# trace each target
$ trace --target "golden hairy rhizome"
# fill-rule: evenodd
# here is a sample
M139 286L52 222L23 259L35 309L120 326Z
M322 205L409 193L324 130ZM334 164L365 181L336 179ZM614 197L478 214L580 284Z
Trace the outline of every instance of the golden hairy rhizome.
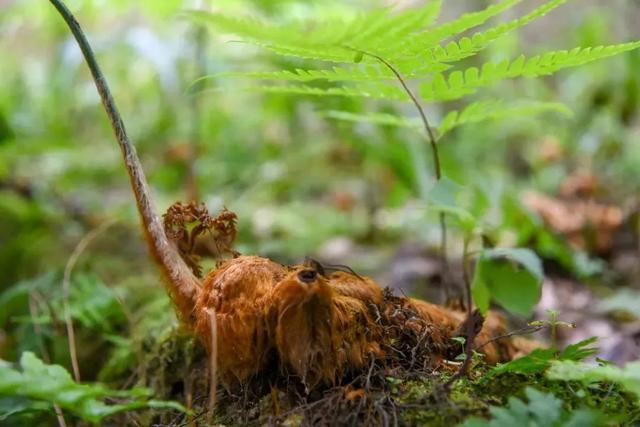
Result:
M342 271L328 274L310 263L288 267L258 256L241 256L225 262L206 276L193 313L195 331L209 348L211 332L208 310L216 312L217 363L221 381L227 388L245 382L276 363L280 373L297 376L310 388L322 384L334 384L347 374L365 369L373 358L384 362L388 352L407 330L424 337L420 351L427 352L430 368L441 367L456 347L459 354L461 346L450 339L456 335L467 314L415 299L392 296L371 279ZM519 338L507 338L491 341L493 337L506 334L505 321L499 314L490 312L487 316L482 329L476 338L476 344L489 343L479 348L488 363L507 361L536 347L537 343Z

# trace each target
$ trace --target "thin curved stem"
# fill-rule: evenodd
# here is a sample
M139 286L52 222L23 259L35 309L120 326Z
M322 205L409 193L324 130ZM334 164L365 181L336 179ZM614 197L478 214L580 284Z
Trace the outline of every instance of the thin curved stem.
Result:
M367 55L376 59L382 63L394 74L413 103L418 111L428 136L434 161L434 169L437 180L440 180L442 175L441 170L439 155L437 147L437 140L430 125L423 108L414 93L408 86L405 79L397 69L390 63L382 57L378 55L363 51L357 51L363 54Z
M216 404L217 390L217 322L215 310L209 307L206 311L209 317L209 325L211 345L211 350L209 356L209 398L207 415L208 423L210 424L213 417Z
M116 106L105 77L98 64L92 49L79 24L62 0L49 0L65 21L77 42L93 77L96 87L122 153L138 209L143 223L143 227L154 256L162 267L170 283L169 289L174 301L183 320L190 322L195 302L200 291L198 279L194 276L173 245L168 239L156 210L145 175L136 151L127 134L125 126Z
M65 267L62 286L63 292L63 308L68 341L69 352L75 381L79 382L81 381L75 337L75 331L71 314L71 308L69 302L71 286L70 283L72 271L80 256L91 242L115 223L115 220L109 220L83 237L74 249Z
M352 50L364 55L374 58L386 66L396 77L418 111L429 140L432 152L435 175L438 182L442 177L440 159L437 144L437 140L430 125L425 112L419 101L413 92L408 86L405 79L395 66L379 55L349 47ZM450 296L449 283L450 272L447 254L447 233L445 212L439 213L439 221L441 237L440 240L440 249L442 268L442 277L443 287L445 291L445 299L448 300Z

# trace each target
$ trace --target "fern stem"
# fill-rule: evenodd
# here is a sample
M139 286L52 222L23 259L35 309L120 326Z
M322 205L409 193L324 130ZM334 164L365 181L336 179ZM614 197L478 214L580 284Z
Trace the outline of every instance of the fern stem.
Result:
M433 156L435 173L437 180L441 180L441 169L439 155L437 147L437 141L424 111L420 103L417 98L408 86L404 78L394 66L382 57L377 55L362 51L358 51L376 59L385 65L396 77L409 97L412 101L419 113L425 129L429 138Z
M363 55L366 55L376 59L386 66L396 77L409 97L412 101L419 113L430 142L436 179L439 181L442 177L440 161L437 145L437 141L422 106L413 92L408 86L402 74L389 62L379 55L348 47L353 50ZM449 289L449 277L450 277L448 260L446 252L447 248L447 234L445 212L439 213L439 222L441 235L440 242L440 246L442 269L442 283L445 294L445 299L448 300L450 296Z
M164 232L164 228L158 216L142 166L136 151L127 134L125 127L105 78L98 64L92 49L78 22L62 0L50 0L50 3L54 6L66 23L76 40L91 73L96 87L122 153L143 226L152 253L161 266L165 275L169 280L169 290L173 300L179 311L183 320L190 322L194 304L200 291L199 282L182 259L177 251Z
M444 291L445 301L448 301L451 297L449 285L450 271L448 260L446 252L447 248L447 233L445 213L441 212L439 215L439 220L441 235L441 247L440 247L442 267L442 284Z

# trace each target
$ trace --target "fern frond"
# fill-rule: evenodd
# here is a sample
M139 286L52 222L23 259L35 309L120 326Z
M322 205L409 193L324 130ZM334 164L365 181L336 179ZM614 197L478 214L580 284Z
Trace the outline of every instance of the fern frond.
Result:
M207 78L228 77L239 77L272 80L305 82L317 80L323 80L333 82L344 81L342 82L355 81L373 81L396 80L397 78L388 68L379 63L377 64L366 64L356 67L340 67L336 66L326 69L302 69L256 72L225 72L203 77L203 79ZM426 64L418 64L413 61L407 61L396 67L401 71L406 78L414 78L422 76L427 73L440 72L447 70L450 66L443 64L439 64L435 63L430 66Z
M640 41L621 44L582 48L576 48L570 51L563 50L550 52L527 59L523 54L512 62L502 61L498 63L488 62L482 65L481 69L470 67L463 71L458 70L449 73L446 77L442 74L435 74L432 80L421 84L421 95L424 100L451 100L458 99L465 95L475 92L478 88L489 85L503 79L519 77L532 77L551 74L562 69L577 66L608 57L640 47Z
M490 43L496 40L512 31L528 24L532 21L545 15L554 9L565 3L568 0L551 0L526 15L508 22L500 24L485 31L475 33L469 37L462 37L458 42L453 41L449 43L444 47L440 46L433 48L432 53L432 58L438 61L445 62L454 62L474 55L483 49Z
M285 43L292 38L291 32L294 28L294 24L276 26L251 17L232 17L217 13L210 13L202 11L193 10L185 13L190 18L203 24L210 24L226 33L234 34L245 39L266 43Z
M240 77L270 80L291 81L305 82L317 80L322 80L334 82L341 81L366 81L393 80L397 78L388 69L373 65L360 68L348 69L350 68L335 67L328 69L307 70L302 69L260 72L228 72L215 74L210 78L223 77Z
M338 111L332 110L319 113L324 117L339 120L353 122L362 122L383 125L400 127L417 128L422 127L422 122L418 119L407 118L391 114L381 113L367 113L361 114L344 111Z
M395 68L404 76L408 78L422 78L426 75L437 73L441 73L452 68L452 65L442 62L438 62L434 60L430 60L424 56L420 58L406 58L408 59L401 58L392 62Z
M349 34L361 25L366 25L368 21L360 19L355 19L351 26L343 25L333 22L322 22L310 24L297 22L278 25L267 23L254 18L242 18L230 17L222 14L199 11L191 11L187 15L197 21L215 26L218 30L238 36L244 41L269 49L278 54L325 61L353 63L355 53L350 49L346 48L341 45L344 40L348 40ZM372 14L369 20L374 21L377 16Z
M412 8L394 15L389 15L380 21L379 25L370 27L361 32L350 40L344 42L348 46L378 54L384 55L395 50L399 44L409 36L426 28L434 22L438 16L442 5L442 0L434 0L419 8Z
M553 102L523 101L512 103L505 103L500 100L489 100L470 104L461 111L452 111L447 114L438 127L438 131L441 136L450 131L454 128L465 124L498 119L516 116L528 116L553 111L568 116L572 115L571 110L562 103Z
M489 6L483 10L475 12L467 13L452 21L445 23L426 32L415 35L407 40L403 47L396 48L395 55L389 56L392 60L398 57L406 57L419 56L425 51L434 47L447 38L454 36L484 23L491 18L511 8L522 0L504 0L502 2Z
M567 116L571 116L572 112L565 104L554 102L522 101L506 103L501 100L488 100L471 103L461 111L454 110L448 113L437 128L438 133L440 137L455 128L467 124L518 116L530 116L548 112L555 112ZM391 114L373 112L361 114L344 111L331 110L319 113L326 118L352 122L362 122L390 126L410 128L421 128L423 124L419 118L407 118Z
M281 25L270 25L255 19L246 18L240 19L219 14L194 11L189 14L193 19L212 24L222 31L237 35L245 40L269 49L278 54L325 61L353 63L357 50L380 54L393 50L409 35L425 28L436 20L443 0L433 0L421 8L408 10L395 14L391 14L389 8L377 9L341 23L334 20L320 20L313 22L300 22Z
M310 47L300 46L266 45L261 45L276 54L283 56L288 56L311 60L316 60L339 63L354 63L357 53L345 46L335 46L331 45ZM369 60L368 62L373 62Z
M357 85L337 87L322 88L304 85L279 85L250 87L246 89L270 93L293 94L303 95L326 96L362 97L367 98L382 99L406 102L410 100L406 93L398 87L389 85L377 84L370 84L366 85Z

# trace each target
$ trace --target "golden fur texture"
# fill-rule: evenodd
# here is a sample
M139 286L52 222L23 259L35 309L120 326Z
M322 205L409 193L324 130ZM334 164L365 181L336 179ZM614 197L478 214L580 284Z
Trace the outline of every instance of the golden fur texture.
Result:
M284 373L297 375L309 389L321 383L336 384L346 373L366 369L372 358L383 359L392 342L408 330L424 338L423 343L430 352L430 360L435 369L455 351L460 354L460 345L452 341L466 317L464 312L452 310L420 300L386 295L373 280L340 271L326 276L306 265L286 267L257 256L242 256L225 263L206 277L202 291L195 308L196 331L206 344L211 342L210 323L207 310L215 309L217 324L217 362L221 380L226 387L245 382L268 367L269 362L275 360L279 369ZM530 340L505 339L490 342L479 349L490 364L507 360L536 347ZM481 345L506 332L504 319L498 313L489 313L474 344Z
M216 315L217 333L217 355L218 371L224 383L228 384L238 381L242 382L262 369L274 345L269 334L266 313L273 301L273 285L284 278L286 271L282 266L267 259L253 256L243 256L227 262L221 267L208 274L204 280L203 288L195 307L195 331L209 349L211 333L207 309L213 309Z

